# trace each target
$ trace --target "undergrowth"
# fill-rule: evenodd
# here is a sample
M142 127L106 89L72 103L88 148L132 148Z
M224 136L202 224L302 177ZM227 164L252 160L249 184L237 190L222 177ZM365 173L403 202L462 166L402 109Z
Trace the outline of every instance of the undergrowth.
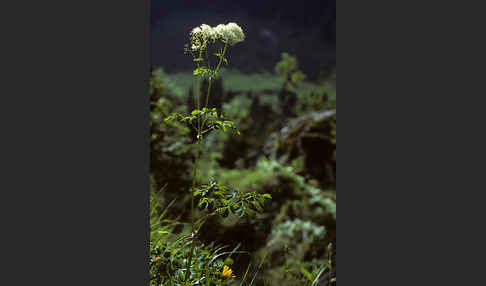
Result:
M167 75L161 68L153 71L150 83L151 105L151 175L152 183L150 199L150 286L184 286L193 285L210 286L233 285L245 286L276 285L306 285L310 286L335 285L335 248L336 198L335 186L323 188L318 181L306 172L305 155L288 162L278 157L278 131L288 119L282 101L283 92L293 94L297 100L293 110L296 116L335 108L335 86L329 81L310 83L305 81L305 74L299 70L297 57L284 53L275 68L275 74L247 75L222 67L229 64L229 48L245 39L244 31L234 23L213 27L202 25L193 29L185 51L192 56L195 68L192 74ZM233 94L240 93L223 102L219 107L210 106L210 98L215 96L213 84L222 79L223 90ZM330 133L325 136L335 148L335 117L330 122ZM255 152L263 146L270 150L267 155ZM194 99L187 97L191 88L194 92ZM253 244L248 241L252 237L259 241ZM191 99L195 108L190 108Z

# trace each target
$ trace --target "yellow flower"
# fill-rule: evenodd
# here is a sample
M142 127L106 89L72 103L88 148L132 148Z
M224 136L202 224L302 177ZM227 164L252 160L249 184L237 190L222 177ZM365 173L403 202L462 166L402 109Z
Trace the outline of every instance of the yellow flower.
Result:
M222 276L227 279L237 277L234 275L232 275L232 270L226 265L224 265L222 272Z
M157 257L153 260L153 264L154 263L160 260L161 258L162 257Z

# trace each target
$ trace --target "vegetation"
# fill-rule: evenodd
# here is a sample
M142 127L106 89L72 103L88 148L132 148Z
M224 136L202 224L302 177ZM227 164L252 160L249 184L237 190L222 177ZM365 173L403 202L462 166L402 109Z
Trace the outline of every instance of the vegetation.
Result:
M332 78L313 83L305 81L305 74L299 70L297 57L282 52L282 60L276 63L275 74L249 75L221 67L229 64L229 51L232 46L244 40L243 30L233 23L213 27L202 25L191 32L190 41L185 50L192 58L196 69L190 74L166 74L161 67L153 71L150 82L151 110L151 186L150 285L290 285L335 285L336 219L335 153L336 141L335 89Z

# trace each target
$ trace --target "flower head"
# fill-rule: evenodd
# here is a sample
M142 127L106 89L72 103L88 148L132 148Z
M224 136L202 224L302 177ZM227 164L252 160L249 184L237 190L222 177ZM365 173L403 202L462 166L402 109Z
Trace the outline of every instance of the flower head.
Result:
M217 26L213 28L214 33L215 33L218 39L223 37L223 31L226 29L226 25L222 24L221 24L217 25Z
M222 272L222 276L227 279L237 277L234 275L232 275L232 270L226 265L224 265L223 268Z
M194 51L204 48L205 40L204 36L205 32L207 35L207 29L208 25L203 24L199 27L197 27L193 28L190 34L191 42L191 49Z
M153 261L153 263L155 263L161 259L161 257L156 257Z
M215 31L217 35L225 41L226 41L231 45L233 45L239 42L242 42L245 38L243 31L240 26L233 22L231 22L225 25L223 24L220 24L214 28Z
M226 25L226 31L224 35L226 40L228 40L230 45L233 45L239 42L241 42L245 39L245 35L243 32L242 28L235 23L231 22Z
M191 40L191 49L195 51L206 48L206 44L210 41L214 42L217 40L221 40L230 44L231 45L241 42L245 39L245 35L243 32L242 28L235 23L231 22L227 24L220 24L215 27L212 27L206 24L203 24L198 27L193 28L190 34Z
M200 27L197 27L193 28L190 34L192 35L190 36L195 36L200 34L202 30L201 29Z
M213 30L210 26L206 24L202 24L200 27L201 33L202 38L205 39L211 39L213 34Z

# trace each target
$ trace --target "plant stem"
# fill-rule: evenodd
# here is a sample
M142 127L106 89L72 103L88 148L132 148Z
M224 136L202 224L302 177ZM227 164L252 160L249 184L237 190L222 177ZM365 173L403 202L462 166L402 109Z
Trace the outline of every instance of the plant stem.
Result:
M228 42L226 42L218 64L214 72L216 75L222 63L225 53L227 49ZM208 88L207 92L206 99L205 107L207 108L209 99L211 86L213 77L211 75L209 78ZM202 124L203 127L206 121L206 120L204 120ZM209 57L208 60L209 62Z
M190 269L192 265L192 261L195 244L196 235L194 231L194 196L192 191L196 184L197 173L202 139L202 131L205 121L201 122L199 115L198 117L197 136L196 138L197 142L197 146L195 162L194 166L191 190L191 234L192 238L190 251L184 281L185 282L189 279L190 273ZM197 81L197 109L200 110L201 78L198 74ZM212 81L212 76L210 76L206 98L206 102L205 107L207 108L210 92ZM217 72L221 66L222 60L227 49L228 44L226 41L224 49L217 67L215 71ZM202 50L200 50L199 57L200 59L202 56ZM198 69L200 65L198 60L197 65ZM206 57L208 57L207 53L206 49ZM222 279L220 284L222 286ZM209 63L209 57L208 59L208 65Z
M222 53L220 56L220 59L216 68L214 72L216 74L218 71L223 61L224 56L227 49L228 42L226 42ZM209 84L206 99L206 103L205 107L207 108L209 96L210 95L210 91L212 80L212 76L210 76L209 80ZM208 60L209 62L209 59Z
M229 42L226 42L224 48L224 49L220 58L220 60L216 68L216 72L217 71L222 63L224 55L227 49L228 43Z
M207 94L206 98L206 102L205 106L207 109L208 103L210 92L212 81L212 76L210 76L209 79Z
M185 283L188 279L190 275L190 269L192 265L192 259L195 245L196 235L194 231L194 196L192 191L195 186L198 166L201 142L200 133L200 128L198 128L197 147L195 162L193 174L191 193L191 237L192 241L191 242L191 246L188 260L186 268L186 274L184 280Z
M197 138L196 136L197 144L196 155L194 167L193 171L193 175L191 187L191 229L193 229L194 221L194 198L192 190L195 186L196 182L197 173L199 158L201 138L202 133L200 121L200 117L198 115L197 134ZM197 105L198 111L200 108L200 90L201 80L199 75L197 78ZM199 63L198 66L199 68Z
M191 246L188 260L186 268L186 274L184 280L185 283L189 279L190 273L190 269L192 265L192 261L195 244L194 221L194 200L193 189L196 184L197 172L199 160L199 156L201 145L201 138L202 140L200 119L198 115L197 138L196 136L197 144L196 156L194 165L192 182L191 187L191 214L190 212L191 220ZM197 105L198 111L200 108L200 90L201 80L199 75L197 78ZM197 67L200 66L198 61ZM199 56L201 57L201 51Z

